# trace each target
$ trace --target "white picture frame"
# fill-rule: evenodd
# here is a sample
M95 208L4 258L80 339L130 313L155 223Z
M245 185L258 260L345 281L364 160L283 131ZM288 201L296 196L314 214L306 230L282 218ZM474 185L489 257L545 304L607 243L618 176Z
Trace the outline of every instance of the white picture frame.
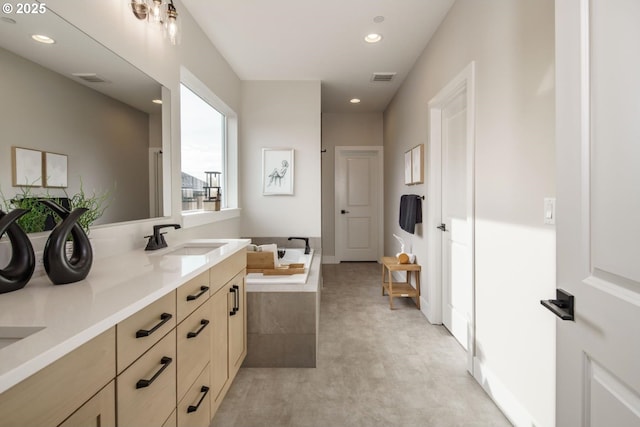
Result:
M294 195L294 149L284 148L262 148L262 194L266 196L275 195Z
M15 187L21 186L28 187L41 187L43 182L42 181L42 153L41 151L17 147L12 147L12 185Z
M68 188L68 159L67 155L47 152L44 152L44 174L43 178L44 182L44 187L55 188Z
M412 165L412 178L411 180L412 184L420 184L424 182L424 164L423 160L424 156L424 144L420 144L411 149Z
M412 184L412 151L410 150L405 152L404 161L404 185L408 185Z

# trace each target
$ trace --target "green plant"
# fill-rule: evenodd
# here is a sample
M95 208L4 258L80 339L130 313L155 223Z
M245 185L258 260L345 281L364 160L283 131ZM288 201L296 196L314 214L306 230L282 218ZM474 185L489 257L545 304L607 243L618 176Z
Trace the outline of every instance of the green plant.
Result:
M37 200L44 196L37 196L32 193L32 187L20 187L21 193L16 195L11 198L7 199L0 189L0 196L2 199L2 209L7 212L16 209L24 209L29 211L16 222L26 233L31 233L40 232L44 230L47 216L52 212ZM43 197L49 197L48 195Z
M109 205L109 201L111 197L111 189L98 194L94 190L89 196L84 190L82 181L81 179L79 192L71 196L67 195L72 210L78 208L87 208L88 210L79 218L78 223L85 231L89 235L91 225L102 216Z

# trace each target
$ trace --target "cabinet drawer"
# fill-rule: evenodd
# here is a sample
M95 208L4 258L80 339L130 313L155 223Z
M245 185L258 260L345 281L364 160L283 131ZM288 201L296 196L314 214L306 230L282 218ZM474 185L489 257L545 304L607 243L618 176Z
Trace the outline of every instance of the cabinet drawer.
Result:
M207 271L182 285L177 290L177 321L179 324L183 320L198 307L202 305L208 299L210 286L209 279L209 272Z
M115 392L115 382L113 379L108 385L76 411L76 412L58 427L115 427L116 423Z
M105 332L0 395L0 427L58 425L115 377L115 329L111 328Z
M220 263L214 266L209 270L210 276L210 295L214 294L237 274L246 268L246 250L243 249Z
M165 296L116 325L117 333L117 371L120 373L171 330L176 326L176 319L175 292L172 292Z
M209 379L209 366L207 365L202 371L179 404L177 408L178 418L178 427L208 427L211 421L210 410L210 401L209 394L211 393Z
M178 399L181 399L207 364L210 358L210 331L212 326L210 322L211 318L208 304L204 304L177 326L177 381Z
M162 426L163 427L177 427L177 414L175 410L174 410L170 416L165 422Z
M118 425L123 427L132 426L141 427L145 426L156 427L163 424L175 407L176 401L176 337L174 329L121 374L116 379L118 417ZM146 381L148 385L142 384Z

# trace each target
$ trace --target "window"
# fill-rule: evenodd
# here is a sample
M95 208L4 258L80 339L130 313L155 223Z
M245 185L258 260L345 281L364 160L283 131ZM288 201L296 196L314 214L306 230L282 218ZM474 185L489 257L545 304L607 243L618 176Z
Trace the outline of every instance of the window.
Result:
M225 155L227 145L226 116L185 85L181 83L181 158L182 192L182 211L190 211L205 210L209 211L218 210L226 206L225 202L226 188L224 184L226 175L226 159Z

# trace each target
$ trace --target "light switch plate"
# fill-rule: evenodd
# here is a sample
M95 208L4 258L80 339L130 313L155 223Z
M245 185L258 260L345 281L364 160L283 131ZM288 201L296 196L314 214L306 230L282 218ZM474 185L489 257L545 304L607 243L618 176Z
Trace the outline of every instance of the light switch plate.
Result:
M555 224L555 217L556 215L555 210L555 206L556 198L544 198L544 224L548 224L552 225Z

